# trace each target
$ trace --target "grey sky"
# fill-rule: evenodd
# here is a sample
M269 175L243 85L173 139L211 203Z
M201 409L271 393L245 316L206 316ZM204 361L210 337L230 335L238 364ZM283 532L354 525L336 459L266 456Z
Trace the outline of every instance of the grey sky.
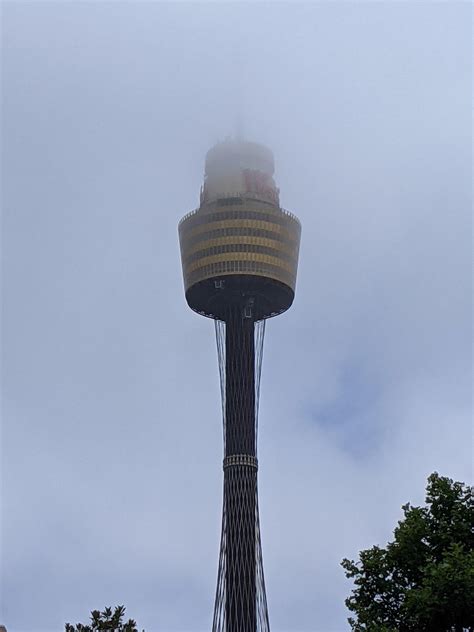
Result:
M121 603L147 632L199 632L210 629L217 569L221 505L222 438L217 363L212 322L194 315L184 303L177 237L177 220L197 205L206 149L232 132L238 110L244 112L246 137L268 144L274 151L282 204L302 218L303 232L297 295L292 311L268 323L264 355L259 431L261 523L268 600L272 630L334 632L348 629L344 601L350 587L338 562L362 548L389 540L404 501L423 502L426 476L434 470L462 481L472 476L470 317L471 161L471 8L468 3L165 4L161 3L18 2L2 5L3 221L2 609L0 619L11 632L54 632L68 622L84 621L91 609Z

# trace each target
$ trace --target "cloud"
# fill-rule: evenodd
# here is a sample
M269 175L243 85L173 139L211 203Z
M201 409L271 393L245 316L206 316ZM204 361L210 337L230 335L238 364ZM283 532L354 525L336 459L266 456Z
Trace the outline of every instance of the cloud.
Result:
M425 478L434 470L464 481L472 475L470 318L470 37L466 7L457 4L426 7L410 5L276 5L270 13L265 5L75 4L10 4L4 7L4 201L2 619L10 632L52 632L68 621L84 621L91 609L122 602L147 632L199 632L211 627L220 530L222 437L217 362L212 323L190 312L184 302L176 227L178 219L197 204L205 153L212 143L232 132L236 111L243 110L247 136L272 146L283 204L302 218L303 231L297 294L293 310L268 323L264 354L259 432L260 496L264 562L272 630L329 632L347 629L344 599L351 589L338 562L366 547L389 540L403 502L423 503Z

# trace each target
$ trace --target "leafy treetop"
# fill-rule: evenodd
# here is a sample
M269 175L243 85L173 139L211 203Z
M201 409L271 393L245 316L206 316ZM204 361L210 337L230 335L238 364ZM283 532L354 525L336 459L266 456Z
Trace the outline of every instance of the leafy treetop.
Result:
M94 632L98 631L117 632L139 632L135 621L130 619L126 622L123 621L125 610L125 606L117 606L112 613L112 608L108 607L102 612L95 610L91 612L91 622L88 626L79 623L74 626L68 623L65 626L65 632Z
M358 561L343 559L342 564L348 578L352 579L355 586L350 596L346 601L346 607L356 615L348 619L353 632L474 632L474 516L473 489L446 477L441 477L435 472L428 478L425 507L413 507L409 503L403 506L404 517L394 531L394 540L384 548L376 546L360 552Z

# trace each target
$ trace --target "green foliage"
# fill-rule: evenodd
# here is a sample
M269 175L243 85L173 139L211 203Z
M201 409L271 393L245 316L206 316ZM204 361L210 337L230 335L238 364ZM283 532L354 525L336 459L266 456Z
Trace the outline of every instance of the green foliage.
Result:
M95 610L91 612L91 625L84 625L79 623L75 626L68 623L65 626L65 632L94 632L98 631L117 632L139 632L135 620L129 619L127 623L123 621L125 610L125 606L117 606L114 611L109 607L102 612Z
M448 478L439 476L435 471L428 479L425 507L412 507L409 503L403 506L404 517L395 529L393 542L388 543L386 549L376 546L360 552L358 561L343 559L342 565L348 578L352 579L355 586L345 605L356 615L348 619L353 632L474 632L474 508L472 488Z

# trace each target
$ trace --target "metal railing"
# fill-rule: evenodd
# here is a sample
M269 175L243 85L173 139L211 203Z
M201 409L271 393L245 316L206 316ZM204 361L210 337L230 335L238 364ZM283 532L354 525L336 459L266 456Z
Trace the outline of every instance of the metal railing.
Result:
M241 198L254 199L252 198L247 198L248 194L238 193L231 194L227 194L221 195L216 200L212 200L213 202L219 199ZM301 227L301 223L299 219L296 215L284 208L278 206L278 209L285 215L290 218L294 221ZM199 207L189 212L179 221L178 226L179 226L188 219L199 211L201 207ZM259 200L255 198L256 201L261 201Z
M291 212L281 207L280 208L281 212L295 221L301 228L301 223L298 217Z
M189 212L183 217L181 219L178 224L178 226L179 226L190 217L196 214L200 209L198 208L195 209Z

